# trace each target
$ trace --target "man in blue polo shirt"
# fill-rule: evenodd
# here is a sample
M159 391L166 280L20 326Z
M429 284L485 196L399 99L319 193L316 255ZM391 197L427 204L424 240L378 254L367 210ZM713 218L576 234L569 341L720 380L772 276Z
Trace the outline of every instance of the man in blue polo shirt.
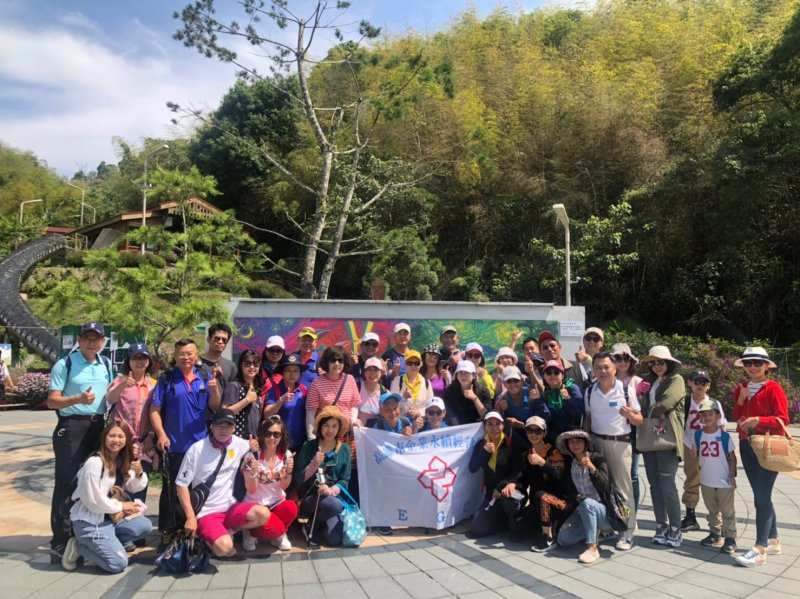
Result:
M52 549L59 555L63 552L68 537L69 521L62 517L61 508L67 498L73 492L73 482L78 471L88 457L97 451L103 426L106 409L105 394L113 378L112 367L109 360L99 355L105 343L104 327L100 323L90 322L81 327L78 339L78 350L57 361L50 372L50 387L47 402L48 408L57 410L58 420L53 436L53 448L55 455L55 480L51 508Z
M208 436L207 417L219 408L221 401L219 384L209 368L198 363L199 353L197 345L190 339L181 339L174 344L174 367L162 374L152 394L150 410L150 419L157 438L157 446L165 456L166 469L169 480L163 484L159 504L159 528L162 533L162 544L167 540L166 536L183 526L183 522L179 522L175 510L178 504L174 483L185 453L191 445Z
M306 367L301 376L300 383L309 388L319 375L317 368L319 360L319 354L316 349L316 345L318 337L316 331L313 327L307 326L302 328L298 334L299 349L294 353Z

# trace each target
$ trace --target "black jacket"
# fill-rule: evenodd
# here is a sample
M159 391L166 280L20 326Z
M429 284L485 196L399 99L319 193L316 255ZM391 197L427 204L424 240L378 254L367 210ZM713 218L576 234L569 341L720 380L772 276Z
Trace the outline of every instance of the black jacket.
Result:
M514 442L513 436L507 434L499 448L495 470L491 469L488 464L490 455L484 448L486 441L484 437L474 446L469 465L470 472L483 471L483 478L485 499L490 499L494 490L501 491L508 483L515 482L519 478L521 447Z
M528 456L532 449L527 449L520 454L521 469L517 481L517 488L532 498L536 492L543 491L565 500L570 492L571 479L569 472L565 467L567 463L565 458L552 445L547 451L545 458L546 462L543 466L532 466L528 460ZM574 484L571 488L574 492Z
M478 412L472 400L466 399L463 394L460 383L455 379L446 389L444 395L444 400L446 412L446 421L449 426L474 423L482 421L482 417ZM488 389L481 383L475 382L473 385L473 390L487 411L491 409L492 401Z

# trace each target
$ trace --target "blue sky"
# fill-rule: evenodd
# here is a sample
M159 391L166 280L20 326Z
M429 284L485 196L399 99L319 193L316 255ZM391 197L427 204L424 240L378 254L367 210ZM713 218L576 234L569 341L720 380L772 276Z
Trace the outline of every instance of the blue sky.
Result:
M211 110L234 81L234 67L203 58L170 38L178 23L171 16L189 0L0 0L0 142L33 152L64 176L81 169L94 169L100 161L117 162L112 139L116 135L138 145L146 135L169 137L184 133L170 124L171 115L164 105L168 100ZM554 0L353 0L346 21L366 18L392 35L399 35L410 29L429 34L446 27L458 14L472 7L482 16L501 6L514 14L544 5L568 4ZM290 0L290 7L307 7L313 0ZM231 0L217 2L222 14L236 3ZM331 41L323 38L315 50L323 53Z

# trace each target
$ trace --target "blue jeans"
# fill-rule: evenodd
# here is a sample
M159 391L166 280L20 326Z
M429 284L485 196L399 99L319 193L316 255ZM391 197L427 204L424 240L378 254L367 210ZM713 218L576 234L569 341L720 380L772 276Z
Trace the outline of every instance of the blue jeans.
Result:
M769 539L774 539L778 537L776 516L771 497L774 484L778 473L761 467L749 441L742 440L740 444L740 453L744 470L753 492L756 512L756 545L766 547Z
M632 452L631 473L631 477L634 499L635 510L638 512L638 510L640 499L639 465L641 454L635 451Z
M559 529L557 540L559 545L568 546L576 544L583 540L588 544L597 544L598 534L599 529L610 529L611 527L606 517L606 506L592 498L585 498Z
M139 516L129 520L122 520L119 524L115 525L108 520L96 525L85 521L78 520L72 522L73 528L78 545L78 551L85 561L90 561L103 570L110 573L120 573L128 566L128 557L124 545L143 538L153 529L150 521L144 516Z

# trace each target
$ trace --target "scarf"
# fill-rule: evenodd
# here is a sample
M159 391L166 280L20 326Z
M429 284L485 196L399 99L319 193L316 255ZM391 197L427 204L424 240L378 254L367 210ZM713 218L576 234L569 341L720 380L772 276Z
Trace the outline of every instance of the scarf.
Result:
M563 410L565 406L565 399L561 394L561 389L554 389L546 388L544 392L544 398L548 406L555 410ZM575 382L570 378L566 378L564 381L564 387L567 388Z
M497 461L499 450L503 443L505 438L504 432L501 431L499 441L496 443L494 452L491 455L489 459L488 465L491 470L494 471L496 470Z
M401 390L404 386L409 389L412 395L412 404L416 403L420 397L420 388L424 381L424 377L422 375L418 374L414 383L412 383L408 380L407 375L403 374L401 380Z
M214 448L219 450L223 450L230 446L234 436L229 437L226 441L222 442L217 440L212 434L209 437L211 444Z

